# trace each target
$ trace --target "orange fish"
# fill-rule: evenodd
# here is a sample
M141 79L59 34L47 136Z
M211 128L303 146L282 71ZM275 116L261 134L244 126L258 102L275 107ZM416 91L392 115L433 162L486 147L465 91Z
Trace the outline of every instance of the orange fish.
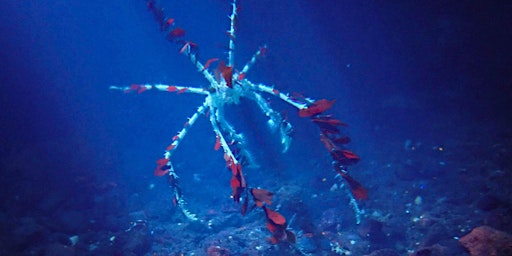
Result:
M275 194L267 190L262 189L252 188L250 191L251 195L252 195L255 202L256 206L261 207L263 206L263 203L270 205L272 204L272 197Z
M247 186L246 183L244 176L242 172L242 167L240 163L235 164L233 159L225 153L224 157L228 166L232 172L232 178L230 182L231 187L233 191L232 195L235 202L239 202L240 200L241 195Z
M263 207L266 215L267 221L266 225L268 230L273 234L269 240L272 244L276 244L281 241L287 241L291 243L296 243L296 237L294 233L287 229L286 219L282 215L277 212L270 209L264 206Z

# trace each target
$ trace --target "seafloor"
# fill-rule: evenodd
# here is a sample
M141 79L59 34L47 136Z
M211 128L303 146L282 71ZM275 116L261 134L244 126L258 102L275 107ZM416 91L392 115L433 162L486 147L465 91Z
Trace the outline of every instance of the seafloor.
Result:
M0 219L2 226L1 255L301 255L470 255L459 241L472 230L483 225L507 232L512 230L512 209L510 204L512 131L477 125L458 132L448 139L432 141L382 141L380 145L385 151L375 151L370 162L363 165L375 171L356 176L368 187L371 197L359 205L365 211L361 225L355 225L353 213L342 194L331 191L318 177L313 177L304 187L304 181L291 179L281 185L274 184L270 189L277 192L279 209L296 215L290 226L297 234L297 243L292 246L286 243L272 244L267 241L269 234L259 211L255 210L244 217L240 216L239 207L229 200L220 205L210 205L197 208L201 217L199 222L190 222L173 207L168 194L152 192L149 188L128 188L129 182L120 180L98 180L85 171L78 175L71 169L88 166L84 156L95 155L89 148L78 148L71 153L67 147L74 144L69 140L46 142L25 147L5 149L2 153L2 172L1 185L4 191ZM505 233L485 238L486 245L508 248L499 255L510 255L510 237L506 244L497 242ZM63 173L58 178L33 169L57 168ZM59 159L64 159L71 164L63 168ZM40 152L53 152L53 159ZM447 129L442 124L437 129Z
M272 207L285 216L297 242L271 243L263 212L258 207L241 217L239 204L232 202L229 175L220 152L213 151L215 137L206 118L199 120L173 158L188 206L200 219L192 223L173 205L172 194L164 177L153 177L154 164L171 138L201 102L186 95L174 95L145 92L141 95L108 92L109 84L163 82L204 83L202 79L175 47L166 41L143 1L124 2L112 1L6 1L0 5L0 109L0 255L44 255L61 256L84 255L206 255L211 256L248 255L495 256L512 256L512 120L509 108L512 101L510 4L435 4L406 1L397 5L345 0L335 8L320 1L262 1L274 8L250 1L241 8L239 56L250 58L253 49L268 42L272 51L248 77L292 93L305 91L308 97L338 99L331 112L351 125L346 130L353 140L347 146L362 158L349 169L351 175L369 191L368 199L359 201L361 223L356 224L356 215L344 188L331 170L331 158L323 148L311 121L298 118L294 109L272 101L278 112L284 109L295 129L294 140L288 153L281 153L278 136L267 131L265 115L247 101L227 111L236 128L245 134L257 164L243 169L250 185L276 192ZM196 7L188 1L168 1L186 5L172 10L190 28L192 38L201 42L202 56L224 57L216 43L227 41L225 16L231 11L228 1L203 1Z

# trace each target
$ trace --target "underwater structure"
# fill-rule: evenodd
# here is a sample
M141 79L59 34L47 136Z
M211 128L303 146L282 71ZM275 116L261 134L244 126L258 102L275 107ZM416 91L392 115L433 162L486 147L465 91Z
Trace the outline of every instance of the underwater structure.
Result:
M190 221L198 221L198 216L187 208L187 204L179 183L179 171L173 167L172 156L198 119L203 116L209 120L215 138L214 151L223 150L223 158L231 175L229 183L232 190L232 197L235 202L240 203L242 216L252 209L259 208L264 212L267 229L271 232L270 242L275 243L284 242L295 243L297 237L288 227L287 219L271 207L274 193L258 187L250 187L244 175L244 168L253 161L242 133L238 132L225 118L226 109L238 106L242 97L254 102L268 119L267 123L270 129L279 133L284 153L291 145L293 126L280 111L274 110L263 96L270 95L276 97L298 111L299 116L310 120L319 128L319 139L331 156L333 173L346 184L347 194L356 217L356 222L360 223L362 213L356 200L367 199L368 192L361 184L349 175L348 166L355 164L360 160L359 156L346 148L346 144L350 142L350 138L344 135L341 129L348 125L325 112L333 106L335 100L320 99L316 100L297 93L285 93L276 88L249 80L251 68L267 53L267 46L261 46L246 63L238 69L235 62L237 22L240 9L237 5L237 0L233 1L226 36L228 42L226 59L216 58L201 60L198 55L199 45L186 38L186 30L178 26L175 21L156 0L147 0L147 6L168 41L177 46L179 53L187 57L207 82L203 87L195 87L171 84L158 84L136 83L126 86L110 86L111 90L127 93L141 93L150 90L179 94L198 94L204 96L204 100L184 124L182 129L175 134L164 151L162 158L158 159L154 175L166 178L172 191L172 201Z

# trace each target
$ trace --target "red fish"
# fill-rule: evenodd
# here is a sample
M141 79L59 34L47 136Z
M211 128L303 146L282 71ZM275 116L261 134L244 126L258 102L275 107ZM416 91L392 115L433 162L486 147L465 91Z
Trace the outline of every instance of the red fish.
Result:
M140 94L147 90L147 87L143 86L140 86L137 92L139 93L137 94Z
M358 162L360 159L356 154L350 151L346 150L341 150L338 149L330 151L330 153L334 160L338 161L340 164L345 165L352 165Z
M186 52L186 54L192 55L196 54L199 50L199 46L195 43L190 41L181 42L183 43L183 45L180 50L180 53L182 53Z
M349 185L351 189L351 191L355 198L359 200L366 200L368 197L368 191L357 181L353 178L347 174L341 176L346 180Z
M183 88L179 90L178 89L177 94L181 94L187 91L189 89L187 88Z
M329 138L323 133L321 133L320 136L320 140L323 144L326 149L330 152L334 150L338 149L336 145L332 142L330 138Z
M167 87L167 91L172 92L173 92L177 91L177 87L172 85Z
M286 218L277 212L265 207L264 209L267 219L272 225L273 226L271 230L271 231L275 231L275 227L278 226L285 226L286 222Z
M320 134L320 139L324 146L329 152L333 158L335 160L341 164L346 165L351 165L357 163L360 159L356 154L351 151L347 150L343 150L336 146L331 139L324 134L322 134L324 133Z
M235 202L239 202L240 200L241 195L246 187L247 187L246 182L244 176L242 172L242 167L240 163L235 164L234 160L230 156L225 153L224 158L226 161L227 166L228 166L232 173L232 178L230 182L231 187L233 191L232 195Z
M218 134L216 137L216 141L214 146L214 150L216 151L220 149L219 148L221 147L220 139L220 137Z
M299 116L302 117L310 117L319 114L332 107L332 106L335 102L335 100L331 100L331 101L325 99L321 99L316 101L310 105L306 108L302 109L299 110Z
M166 165L167 165L169 161L170 160L166 158L162 158L157 160L157 165L161 166Z
M233 68L225 65L224 61L221 61L218 66L218 70L225 81L227 86L230 88L234 87L233 86L232 81L233 72Z
M241 209L241 213L244 217L247 212L248 206L248 202L247 193L246 195L243 202Z
M160 177L161 177L167 174L168 172L169 174L169 169L163 170L161 170L163 169L158 167L156 168L155 169L155 173L154 171L155 176Z
M345 158L351 161L356 161L356 162L360 160L359 156L357 156L354 152L347 150L341 150L341 152Z
M332 115L321 115L323 116L318 116L314 118L312 118L312 121L318 124L318 123L322 123L327 124L334 126L342 126L347 127L348 125L339 120L333 118Z
M173 42L182 37L185 36L186 32L186 31L181 28L178 27L172 30L171 30L167 36L167 40Z
M232 67L226 67L226 68L223 72L222 70L222 75L225 81L226 81L226 85L230 88L233 88L232 80L233 72L232 74L233 70Z
M237 174L232 176L231 183L230 181L233 192L233 194L232 195L235 202L239 202L240 200L241 195L246 187L246 183L245 179L241 170L241 168L238 168ZM241 165L236 165L239 166Z
M212 58L208 60L207 60L205 64L204 63L203 71L207 69L212 63L217 61L220 59L216 58Z
M185 52L187 52L187 54L193 55L197 53L199 48L198 49L198 45L196 43L189 41L185 41L183 45L179 52L181 54Z
M133 91L137 91L143 86L140 84L131 84L128 88L124 90L124 93L129 93Z
M281 241L287 241L291 243L296 243L296 238L294 233L287 229L286 219L282 215L277 212L270 209L264 206L263 207L266 215L267 221L266 225L268 230L272 233L270 240L271 243L276 244Z
M265 46L261 46L259 49L259 56L265 56L267 54L268 50L269 49Z
M156 3L157 2L153 0L149 0L147 4L148 10L150 10L152 12L155 19L160 25L160 30L162 31L166 31L169 26L170 25L165 22L165 17L163 8Z
M332 141L337 144L347 144L351 141L349 137L340 136L338 137L331 138Z
M352 177L344 170L342 168L339 164L340 163L334 163L333 167L337 173L341 175L344 180L346 181L350 188L352 193L356 199L360 200L364 200L368 198L368 191L356 180Z
M250 192L253 197L256 206L261 207L263 206L263 203L270 205L272 204L272 197L275 194L267 190L262 189L252 188L250 191Z
M162 158L158 160L157 161L157 166L154 171L154 175L160 177L161 177L167 174L170 170L170 166L168 165L169 161L170 160L166 158Z

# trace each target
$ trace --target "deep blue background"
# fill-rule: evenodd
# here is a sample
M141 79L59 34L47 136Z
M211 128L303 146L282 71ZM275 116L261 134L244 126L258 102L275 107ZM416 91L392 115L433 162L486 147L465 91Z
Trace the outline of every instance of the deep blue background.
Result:
M512 24L510 3L495 1L491 3L412 1L392 2L354 1L243 1L239 18L236 61L239 69L260 45L267 44L269 55L247 75L253 81L275 86L282 91L297 92L313 98L325 98L338 100L331 112L351 125L348 130L353 140L350 146L364 158L354 177L369 179L386 174L368 167L373 162L385 162L389 156L385 144L402 145L408 139L442 144L454 136L469 138L510 125L511 118L510 103L512 96ZM177 131L202 101L201 96L148 92L141 95L110 92L109 85L128 85L132 83L173 83L182 85L201 86L205 81L159 30L143 1L8 1L0 5L0 98L1 148L4 163L12 163L18 169L8 169L1 179L6 198L13 198L17 193L14 184L29 180L24 186L48 184L73 195L83 195L87 186L77 188L70 180L81 178L120 187L125 195L146 189L147 184L154 183L167 194L164 182L152 176L154 164ZM309 159L326 157L312 124L295 116L295 110L274 100L277 110L285 109L296 129L295 141L290 152L283 157L275 147L279 139L265 130L264 117L248 104L235 108L230 118L248 137L259 160L264 159L273 174L281 168L286 173L305 165L313 166ZM224 56L230 6L225 0L165 2L166 10L187 33L187 38L199 44L201 60ZM214 137L208 122L203 119L198 122L176 154L175 160L187 177L198 172L203 177L218 177L223 171L224 162L220 154L213 151ZM218 179L204 186L227 183L228 174L224 180ZM34 202L45 195L34 192Z

